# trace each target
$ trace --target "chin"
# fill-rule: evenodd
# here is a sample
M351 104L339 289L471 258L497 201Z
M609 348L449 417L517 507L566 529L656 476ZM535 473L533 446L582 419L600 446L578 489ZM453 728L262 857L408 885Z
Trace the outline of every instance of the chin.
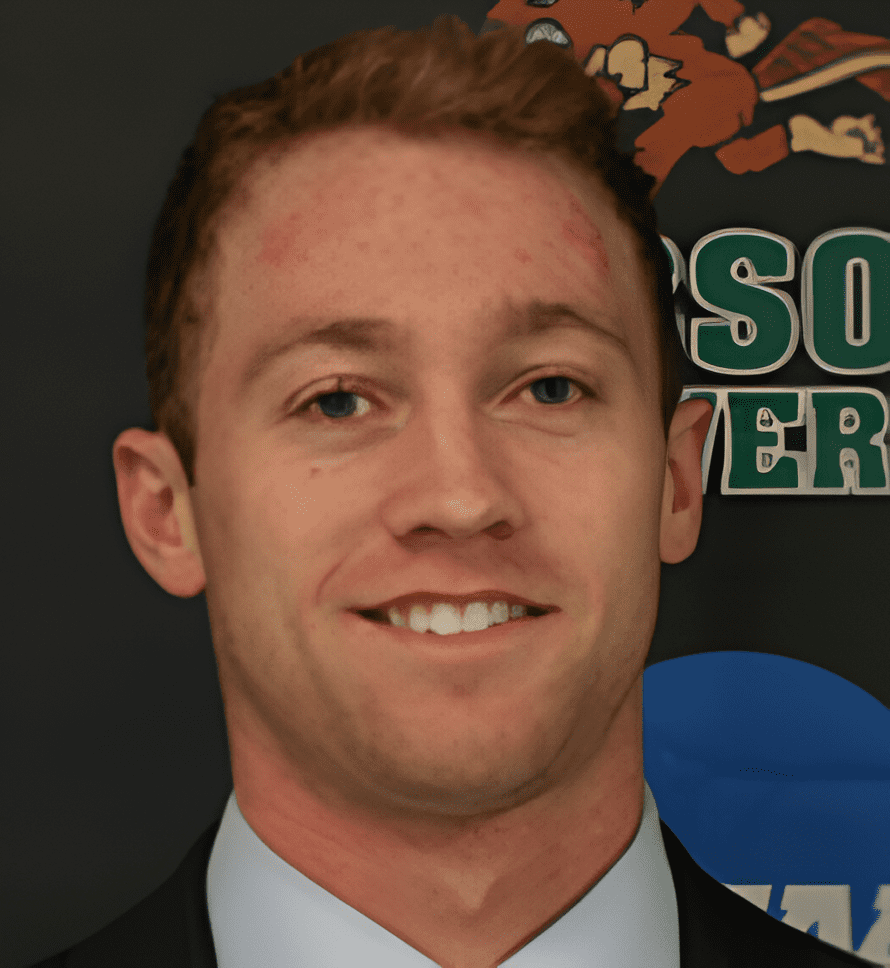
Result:
M377 790L395 806L441 816L465 817L511 809L537 796L547 788L551 762L538 763L517 751L493 761L491 749L484 758L478 748L451 764L446 760L456 754L452 746L447 755L431 762L428 750L410 762L390 762L388 768L381 773L378 762ZM540 756L542 751L539 744L535 752Z

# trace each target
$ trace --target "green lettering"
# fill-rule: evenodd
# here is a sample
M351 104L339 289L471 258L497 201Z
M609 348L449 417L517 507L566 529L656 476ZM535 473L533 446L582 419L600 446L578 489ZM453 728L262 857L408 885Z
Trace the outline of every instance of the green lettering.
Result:
M662 242L667 254L671 268L672 290L675 296L681 283L688 289L688 280L685 260L676 244L666 236L661 236ZM687 356L689 356L687 326L687 316L676 299L674 307L676 324L683 348Z
M692 295L702 306L720 314L716 317L696 317L691 320L691 357L696 364L714 372L741 375L750 375L771 372L785 364L793 354L799 335L799 318L791 295L763 283L787 281L795 276L796 250L790 241L778 235L755 229L726 229L709 234L696 243L690 258L690 275Z
M890 492L888 486L888 456L883 437L887 427L888 413L886 401L882 394L869 388L825 388L810 390L807 423L815 427L816 463L813 479L813 488L838 493Z
M726 443L722 489L722 493L782 493L795 490L802 485L799 462L805 455L790 455L785 452L784 430L786 425L802 424L804 412L805 390L774 391L766 387L748 390L736 389L728 392Z
M818 237L807 250L802 270L802 300L804 339L808 353L817 364L827 371L840 374L875 374L890 371L890 234L873 229L850 228L835 230Z

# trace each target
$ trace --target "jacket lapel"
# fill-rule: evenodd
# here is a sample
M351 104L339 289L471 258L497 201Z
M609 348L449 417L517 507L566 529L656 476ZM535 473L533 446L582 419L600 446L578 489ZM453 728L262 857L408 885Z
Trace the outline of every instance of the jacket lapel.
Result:
M216 820L197 840L174 873L151 894L99 932L73 948L64 959L46 961L45 968L68 965L86 968L218 968L209 919L206 894L206 874L213 843L221 820Z
M837 968L848 965L865 965L870 963L781 922L730 890L699 867L664 821L660 820L662 836L675 887L678 910L681 968Z
M724 923L725 910L718 892L723 892L755 910L753 904L739 897L712 878L697 865L664 821L660 820L662 836L675 887L678 911L681 968L747 968L749 961L739 954L739 946L733 943L733 926Z

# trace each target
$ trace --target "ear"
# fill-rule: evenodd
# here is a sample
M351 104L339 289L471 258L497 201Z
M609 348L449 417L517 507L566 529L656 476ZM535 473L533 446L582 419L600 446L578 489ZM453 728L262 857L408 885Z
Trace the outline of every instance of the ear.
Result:
M713 411L712 403L703 399L690 399L678 404L669 430L661 520L660 543L661 560L666 563L677 563L686 559L696 547L701 524L702 508L701 455Z
M114 442L112 454L122 523L129 543L137 559L156 582L170 594L184 598L193 597L205 588L206 579L195 527L192 500L184 470L176 450L163 432L154 433L138 428L130 428L119 435Z

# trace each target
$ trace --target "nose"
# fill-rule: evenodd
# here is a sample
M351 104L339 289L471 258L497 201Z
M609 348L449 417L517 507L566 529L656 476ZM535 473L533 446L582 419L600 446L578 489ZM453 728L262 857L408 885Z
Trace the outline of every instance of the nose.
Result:
M524 514L519 495L515 458L506 452L507 441L497 424L458 401L456 393L448 391L445 405L432 403L422 412L416 412L406 430L399 436L397 461L392 472L393 488L385 500L384 519L392 534L403 541L427 542L432 538L466 539L485 533L500 540L507 537L524 524Z

